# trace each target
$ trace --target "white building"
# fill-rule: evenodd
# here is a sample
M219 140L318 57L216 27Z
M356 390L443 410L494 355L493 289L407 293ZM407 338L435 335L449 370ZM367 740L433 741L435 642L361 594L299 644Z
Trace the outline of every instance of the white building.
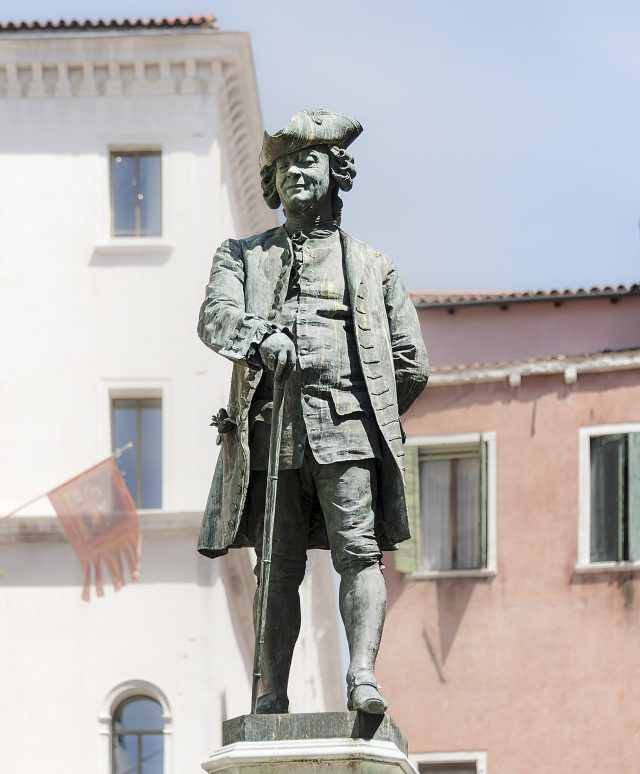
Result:
M230 367L201 344L194 331L214 248L225 238L259 232L276 224L260 193L257 158L262 127L248 34L219 31L212 16L174 20L0 26L0 312L2 351L0 374L0 514L7 513L107 456L119 439L133 433L137 451L122 459L129 485L141 508L143 551L140 581L87 603L81 601L82 571L45 497L0 524L0 680L3 709L0 727L0 771L15 774L39 767L66 774L192 772L220 741L221 720L249 710L252 639L250 605L254 583L246 550L212 562L196 555L196 539L217 452L209 416L225 403ZM294 665L292 710L307 711L344 707L332 578L324 555L311 559L315 569L304 588L307 618ZM128 706L121 719L127 730L138 709L150 709L150 729L162 732L123 739L130 750L142 739L141 753L128 758L113 736L113 719ZM148 697L161 705L154 719L153 705L122 704L133 697ZM114 745L122 761L111 761Z

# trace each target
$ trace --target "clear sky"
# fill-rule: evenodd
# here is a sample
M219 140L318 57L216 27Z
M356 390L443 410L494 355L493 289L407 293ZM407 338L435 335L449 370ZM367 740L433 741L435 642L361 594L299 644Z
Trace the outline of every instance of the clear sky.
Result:
M305 107L323 107L350 113L364 124L365 132L352 147L359 173L352 191L345 195L344 229L389 254L412 289L532 289L640 282L640 4L635 0L481 0L326 0L320 3L298 0L179 0L23 0L19 3L0 0L0 19L110 18L215 13L223 29L251 32L265 126L274 131L293 113Z

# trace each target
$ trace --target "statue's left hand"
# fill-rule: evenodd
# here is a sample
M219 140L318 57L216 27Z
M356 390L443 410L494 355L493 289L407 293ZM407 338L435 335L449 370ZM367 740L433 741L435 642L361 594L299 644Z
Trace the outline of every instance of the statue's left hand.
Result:
M279 332L269 335L260 345L259 350L261 358L265 366L270 370L275 370L275 379L277 382L284 381L295 366L296 360L296 353L295 346L291 339L284 333Z

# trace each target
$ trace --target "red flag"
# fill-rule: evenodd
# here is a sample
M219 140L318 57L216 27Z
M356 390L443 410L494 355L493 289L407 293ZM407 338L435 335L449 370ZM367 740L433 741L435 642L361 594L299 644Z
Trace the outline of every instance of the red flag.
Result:
M91 570L93 566L97 595L104 595L102 562L107 565L115 590L124 585L123 558L128 566L133 580L137 580L140 566L141 552L141 542L138 515L133 501L114 458L111 457L47 493L69 540L80 560L84 575L83 600L90 601Z

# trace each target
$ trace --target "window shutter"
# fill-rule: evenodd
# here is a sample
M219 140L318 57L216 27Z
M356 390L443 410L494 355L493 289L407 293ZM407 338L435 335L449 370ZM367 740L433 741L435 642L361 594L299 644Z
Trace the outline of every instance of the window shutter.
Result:
M422 447L419 451L419 457L421 461L429 461L459 459L474 459L478 457L478 446L475 444L464 443L462 444L442 444L435 447Z
M591 465L590 562L608 561L617 561L623 559L624 533L624 480L626 435L621 434L603 436L596 436L591 439Z
M628 438L628 509L627 513L628 523L628 547L630 560L640 560L640 433L629 433Z
M481 439L480 444L480 564L482 568L487 568L487 531L488 487L488 462L487 443Z
M411 539L400 544L395 556L395 567L399 572L408 573L420 570L422 563L422 521L420 503L420 484L419 453L418 446L405 446L404 450L405 470L405 489Z

